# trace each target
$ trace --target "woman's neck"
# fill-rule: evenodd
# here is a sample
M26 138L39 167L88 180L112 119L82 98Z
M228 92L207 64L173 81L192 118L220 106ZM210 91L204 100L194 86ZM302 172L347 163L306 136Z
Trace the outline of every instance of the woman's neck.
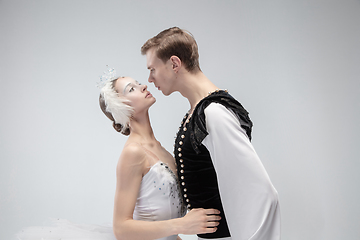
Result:
M139 143L150 143L156 141L150 122L148 113L147 111L144 115L140 116L136 116L130 120L130 131L129 140L138 142Z

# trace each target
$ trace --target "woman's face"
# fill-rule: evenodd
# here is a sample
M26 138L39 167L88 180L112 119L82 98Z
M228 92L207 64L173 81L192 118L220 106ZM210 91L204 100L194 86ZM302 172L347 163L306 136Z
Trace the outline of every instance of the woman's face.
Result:
M129 104L134 110L134 114L140 113L148 110L151 105L155 103L156 100L152 95L147 89L147 86L141 84L135 80L129 77L124 77L116 80L115 85L114 84L116 92L117 91L119 95L124 97L125 99L129 100Z

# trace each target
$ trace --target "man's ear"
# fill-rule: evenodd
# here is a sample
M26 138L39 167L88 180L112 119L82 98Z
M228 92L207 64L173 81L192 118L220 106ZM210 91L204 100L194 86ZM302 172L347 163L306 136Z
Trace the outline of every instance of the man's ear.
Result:
M174 55L170 57L171 65L172 63L172 68L175 72L176 74L179 71L182 65L182 63L179 57L178 57Z

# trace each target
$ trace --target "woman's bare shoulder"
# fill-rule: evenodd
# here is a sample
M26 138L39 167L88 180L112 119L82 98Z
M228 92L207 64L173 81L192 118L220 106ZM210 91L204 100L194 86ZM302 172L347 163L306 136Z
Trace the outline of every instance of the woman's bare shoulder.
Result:
M141 145L137 143L131 142L125 145L120 156L118 164L118 167L122 166L126 166L126 168L139 168L143 169L144 168L147 161L146 159L147 157L146 153Z
M133 142L130 142L126 143L123 149L122 154L127 154L139 156L147 154L146 153L144 149L139 143Z

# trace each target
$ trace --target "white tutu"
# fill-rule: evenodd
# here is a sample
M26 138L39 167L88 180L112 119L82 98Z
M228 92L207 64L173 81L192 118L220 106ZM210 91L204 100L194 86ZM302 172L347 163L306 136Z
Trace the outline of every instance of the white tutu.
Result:
M40 226L28 227L20 231L16 236L18 240L82 240L116 240L115 235L114 237L112 226L104 226L88 224L76 224L69 221L65 219L50 219L50 226Z

